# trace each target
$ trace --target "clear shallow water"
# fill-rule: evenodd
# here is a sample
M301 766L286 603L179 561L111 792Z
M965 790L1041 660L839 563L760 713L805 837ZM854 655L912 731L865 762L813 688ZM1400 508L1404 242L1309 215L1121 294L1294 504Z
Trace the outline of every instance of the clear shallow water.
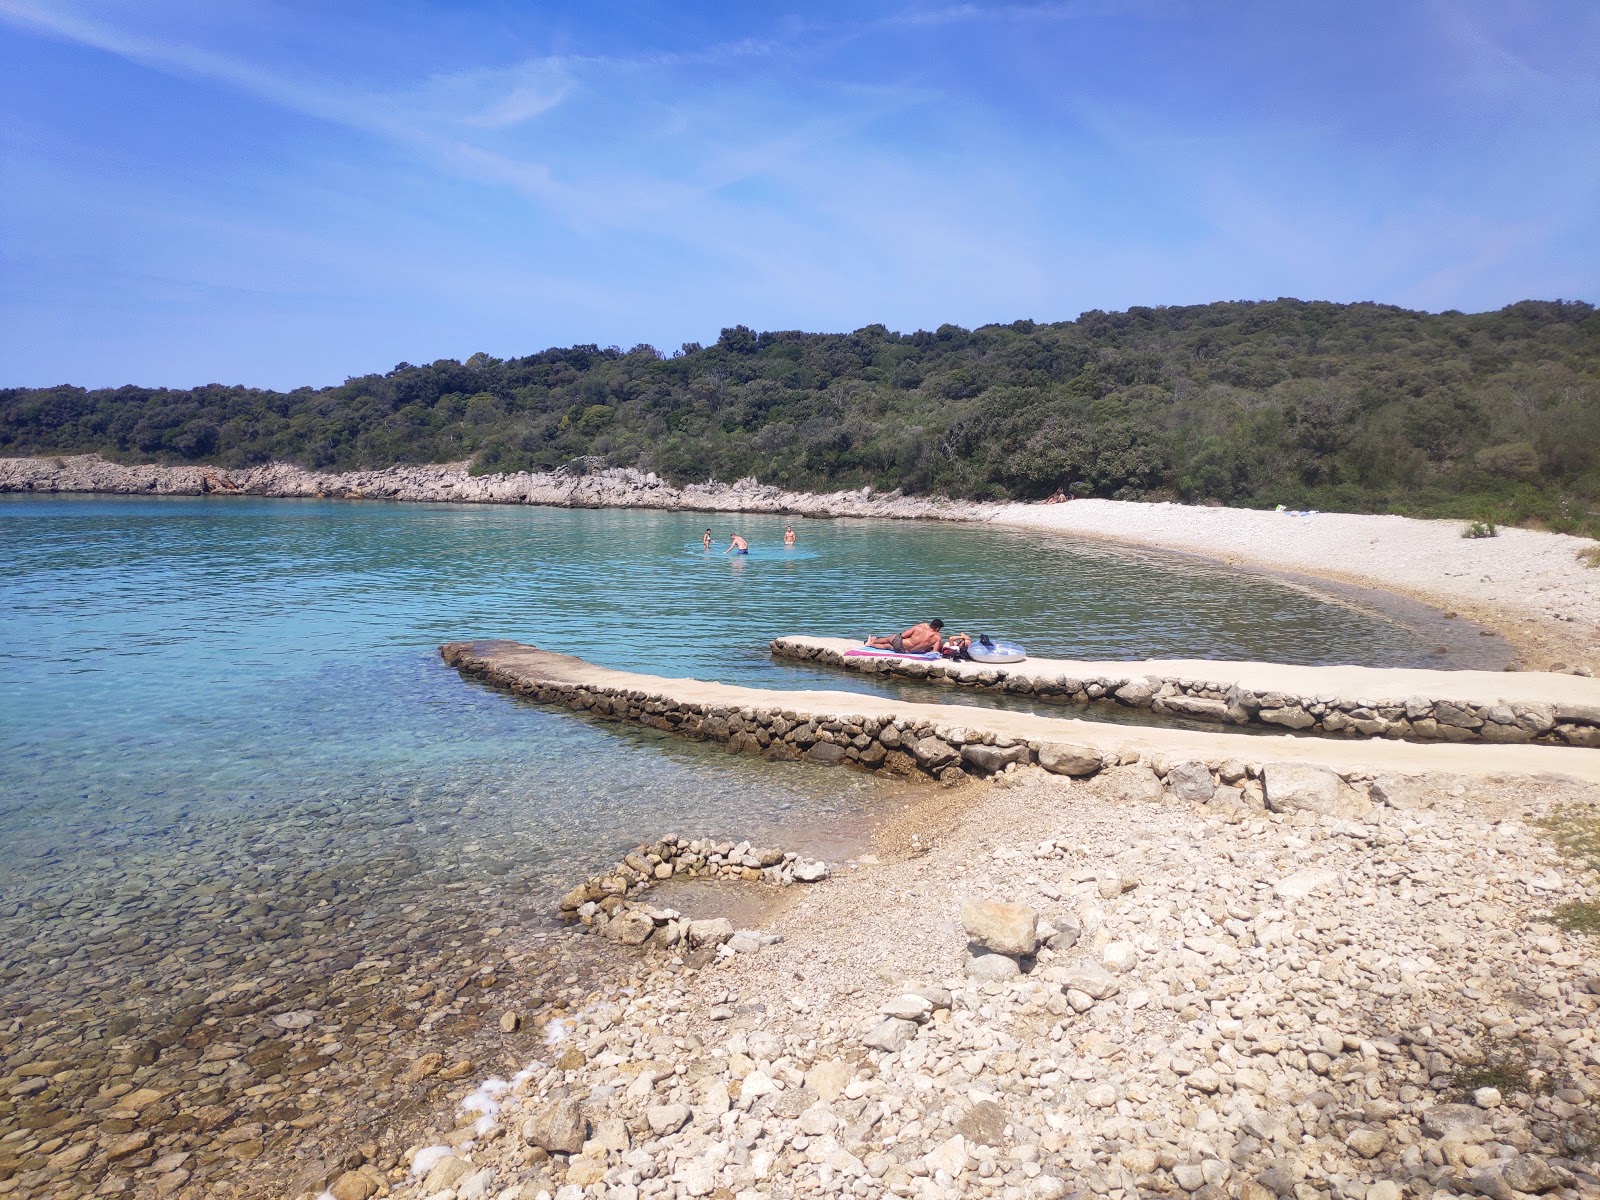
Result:
M1022 640L1036 653L1096 657L1188 656L1435 666L1436 629L1214 566L970 527L797 520L798 547L781 547L781 518L713 518L717 549L700 549L705 514L254 500L0 497L0 592L6 635L1 644L0 878L27 853L83 851L62 843L79 810L101 812L96 829L193 813L261 815L283 801L321 795L375 814L473 801L520 835L527 861L589 860L665 826L749 832L838 791L837 775L727 761L720 753L532 710L463 683L436 658L439 642L472 637L513 637L613 666L758 686L871 690L872 681L774 662L765 647L773 634L890 632L922 616ZM719 553L734 528L755 546L748 558Z

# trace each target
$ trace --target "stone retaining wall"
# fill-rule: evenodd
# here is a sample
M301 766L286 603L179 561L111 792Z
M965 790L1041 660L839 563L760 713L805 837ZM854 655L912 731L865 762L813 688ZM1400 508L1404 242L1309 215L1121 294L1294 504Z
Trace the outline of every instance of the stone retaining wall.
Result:
M1126 676L1040 677L1033 667L844 656L839 650L800 638L777 638L769 644L774 656L860 671L1038 698L1043 702L1065 704L1107 703L1162 715L1217 723L1362 737L1459 742L1525 743L1532 742L1600 748L1600 706L1527 702L1474 704L1421 697L1376 700L1325 695L1262 694L1231 684L1130 673Z
M814 714L788 708L705 706L660 693L551 680L531 680L519 674L499 670L491 659L474 653L472 643L450 643L440 649L444 660L465 675L482 679L542 704L556 705L606 720L627 721L694 739L722 742L730 751L758 755L771 760L803 760L830 765L845 763L867 768L926 775L947 783L1003 771L1014 764L1035 763L1054 773L1080 777L1094 774L1106 765L1100 752L1085 746L1017 740L1005 735L939 723L835 714Z

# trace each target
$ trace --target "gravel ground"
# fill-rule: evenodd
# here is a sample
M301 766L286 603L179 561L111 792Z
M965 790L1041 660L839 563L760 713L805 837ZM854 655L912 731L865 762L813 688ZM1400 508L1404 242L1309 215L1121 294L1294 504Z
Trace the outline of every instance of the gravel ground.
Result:
M1495 538L1462 538L1465 521L1328 513L1300 516L1255 510L1087 499L1056 505L1007 505L993 519L1005 525L1206 555L1236 564L1305 574L1397 592L1469 616L1501 632L1523 651L1525 666L1534 669L1600 668L1600 570L1586 566L1577 555L1598 543L1566 535L1503 527Z
M1600 792L1577 783L1357 778L1322 808L1268 812L1249 782L1203 803L1180 801L1142 765L1073 783L1027 768L908 807L885 824L880 846L767 918L782 942L698 967L646 950L613 989L546 1031L542 1056L509 1081L472 1094L454 1129L439 1128L392 1164L353 1168L331 1190L337 1200L383 1195L451 1200L619 1200L711 1196L744 1200L814 1196L997 1197L1001 1200L1152 1196L1375 1200L1544 1194L1571 1200L1597 1194L1595 1106L1600 1105L1600 964L1593 936L1563 930L1549 918L1557 903L1596 898L1596 875L1561 855L1539 821L1596 821ZM1028 936L1046 939L1033 957L970 953L967 935L994 942L963 910L972 898L1026 906Z

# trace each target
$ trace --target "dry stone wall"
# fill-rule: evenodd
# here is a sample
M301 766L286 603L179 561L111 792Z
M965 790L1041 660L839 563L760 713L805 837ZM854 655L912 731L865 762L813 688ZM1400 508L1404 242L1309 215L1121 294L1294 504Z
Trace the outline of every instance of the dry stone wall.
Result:
M1365 772L1340 773L1320 766L1239 759L1189 759L1160 754L1145 757L1133 750L1103 753L1092 747L1062 742L1022 740L961 725L834 714L815 714L793 709L702 705L665 694L540 679L500 667L474 643L450 643L440 649L444 660L461 672L535 701L608 720L628 721L694 739L722 742L730 751L828 765L846 764L930 777L947 784L1036 766L1051 774L1080 779L1107 773L1115 792L1125 800L1154 800L1170 793L1182 801L1283 812L1305 809L1337 814L1369 800L1404 806L1404 781L1389 780L1387 785ZM750 879L813 881L812 873L824 866L786 859L763 863L757 850L723 847L674 849L669 861L665 839L626 862L608 879L590 880L561 901L567 912L639 889L666 872L699 871Z
M826 765L847 764L908 774L923 774L950 784L974 775L991 775L1018 764L1036 763L1052 773L1082 777L1095 774L1106 764L1100 752L1090 747L1048 742L1021 741L989 731L922 721L877 718L846 714L814 714L791 708L707 706L656 692L534 679L497 668L491 659L475 653L472 643L449 643L441 649L444 660L467 676L477 677L542 704L558 706L606 720L626 721L695 739L721 742L732 752L752 754L775 760L803 760Z
M1191 720L1356 737L1374 737L1424 741L1516 743L1534 742L1600 748L1600 705L1491 702L1471 704L1421 697L1374 699L1252 691L1232 684L1129 673L1125 676L1039 676L1033 665L1020 669L977 663L844 657L839 650L798 638L777 638L769 645L774 655L795 660L1001 693L1032 696L1043 702L1065 704L1103 703Z

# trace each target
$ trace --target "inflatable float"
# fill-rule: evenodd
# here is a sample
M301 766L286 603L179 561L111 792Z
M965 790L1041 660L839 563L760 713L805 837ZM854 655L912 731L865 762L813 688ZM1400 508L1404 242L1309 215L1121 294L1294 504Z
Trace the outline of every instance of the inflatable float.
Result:
M979 635L967 649L967 655L972 661L995 664L1006 664L1024 661L1027 657L1024 648L1017 643L992 639L985 635Z

